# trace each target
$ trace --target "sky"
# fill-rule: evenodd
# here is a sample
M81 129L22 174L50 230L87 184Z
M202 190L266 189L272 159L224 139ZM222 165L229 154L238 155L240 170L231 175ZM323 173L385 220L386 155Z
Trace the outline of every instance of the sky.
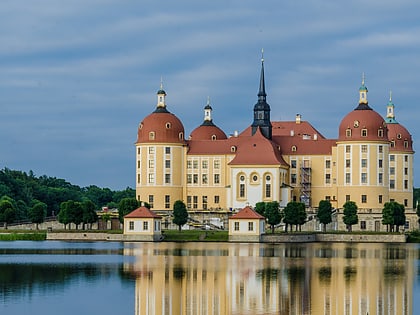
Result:
M368 99L371 107L384 117L391 90L397 121L406 127L413 136L415 150L420 131L420 105L420 2L416 0L327 1L229 0L200 1L192 0L167 1L135 0L77 0L67 1L45 0L3 0L0 9L0 167L61 178L81 187L92 185L119 190L135 186L135 144L139 122L155 109L161 78L166 92L167 109L183 121L186 136L203 121L205 104L210 97L213 122L228 134L244 129L252 123L254 106L257 101L261 63L261 52L263 48L267 102L271 105L271 121L293 120L298 113L327 138L337 139L340 121L357 106L363 73L369 90ZM415 159L415 187L420 186L420 159Z

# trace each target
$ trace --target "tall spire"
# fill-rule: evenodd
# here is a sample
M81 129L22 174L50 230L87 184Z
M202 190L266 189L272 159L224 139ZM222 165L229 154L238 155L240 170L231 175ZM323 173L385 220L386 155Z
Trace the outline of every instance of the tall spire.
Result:
M210 105L210 98L208 95L207 102L207 103L205 107L204 108L204 123L202 124L210 125L208 124L212 124L212 116L211 118L212 107Z
M262 48L261 66L260 83L258 97L258 101L261 102L265 102L266 100L265 84L264 71L264 52Z
M384 120L388 123L397 123L397 121L395 119L394 108L395 106L393 102L392 101L392 91L390 91L390 95L388 104L387 105L387 113L386 120Z
M157 92L157 106L155 112L168 112L166 108L166 103L165 98L167 94L166 93L163 88L163 80L161 76L160 87L160 88Z
M363 71L362 76L362 83L359 89L359 104L356 110L364 110L368 109L368 110L372 109L368 106L368 104L367 96L368 90L365 84L365 74Z
M253 136L256 132L259 127L264 136L268 139L272 139L272 127L270 119L270 107L266 100L265 82L264 75L264 66L263 49L262 51L261 66L260 83L259 85L258 100L254 107L254 120L252 124L252 134Z

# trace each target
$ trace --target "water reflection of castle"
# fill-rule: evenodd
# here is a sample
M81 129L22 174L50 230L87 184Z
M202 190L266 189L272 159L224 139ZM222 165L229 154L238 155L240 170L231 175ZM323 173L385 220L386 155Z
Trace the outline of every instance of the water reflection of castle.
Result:
M124 251L124 255L132 255L136 257L135 263L126 265L124 271L136 276L135 315L144 314L310 314L412 314L412 292L414 272L413 257L408 247L382 244L315 244L293 245L229 244L203 244L143 243L129 245Z

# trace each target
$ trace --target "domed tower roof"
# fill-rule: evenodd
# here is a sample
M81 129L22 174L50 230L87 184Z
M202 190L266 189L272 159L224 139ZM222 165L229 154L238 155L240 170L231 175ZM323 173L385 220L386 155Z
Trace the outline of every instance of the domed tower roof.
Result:
M362 85L359 90L359 105L351 112L344 117L341 122L339 128L339 141L387 141L387 128L384 119L368 105L367 96L368 91L364 83L364 78L363 76Z
M211 115L212 109L209 98L208 99L207 104L204 108L204 120L202 124L198 127L193 130L188 140L216 140L227 139L226 134L218 127L213 123Z
M167 110L165 101L166 93L163 89L162 82L161 86L157 93L158 101L155 111L144 118L142 122L139 124L138 131L137 143L184 143L184 127L181 121L173 114Z
M392 100L392 94L390 91L390 97L389 101L387 105L387 116L385 120L388 130L388 138L391 143L390 151L409 152L413 152L412 143L412 136L405 127L397 122L395 118L394 110L395 106Z

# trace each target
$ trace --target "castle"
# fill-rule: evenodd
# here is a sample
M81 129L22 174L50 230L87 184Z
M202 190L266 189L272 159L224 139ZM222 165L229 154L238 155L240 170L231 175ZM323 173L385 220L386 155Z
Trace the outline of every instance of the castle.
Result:
M389 201L397 201L405 206L407 220L405 229L417 228L417 217L413 208L413 156L412 137L406 128L395 120L394 105L390 96L385 119L368 105L368 91L363 78L359 93L359 104L340 121L338 139L327 139L307 121L303 121L298 113L294 121L271 121L269 105L266 96L264 72L264 60L262 60L258 98L253 111L253 122L241 132L228 137L212 120L212 108L209 102L204 108L204 121L186 137L182 121L168 110L166 102L166 93L161 86L157 93L156 109L139 123L136 145L136 193L138 200L147 201L153 210L171 210L175 200L184 200L189 210L220 210L235 211L248 205L253 206L258 202L278 201L283 208L290 201L300 201L306 204L308 213L315 213L319 202L326 199L332 203L338 217L342 214L342 205L349 200L357 202L359 222L352 230L384 231L386 227L381 224L383 205ZM333 229L345 229L341 219L337 219ZM315 230L318 224L313 220Z

